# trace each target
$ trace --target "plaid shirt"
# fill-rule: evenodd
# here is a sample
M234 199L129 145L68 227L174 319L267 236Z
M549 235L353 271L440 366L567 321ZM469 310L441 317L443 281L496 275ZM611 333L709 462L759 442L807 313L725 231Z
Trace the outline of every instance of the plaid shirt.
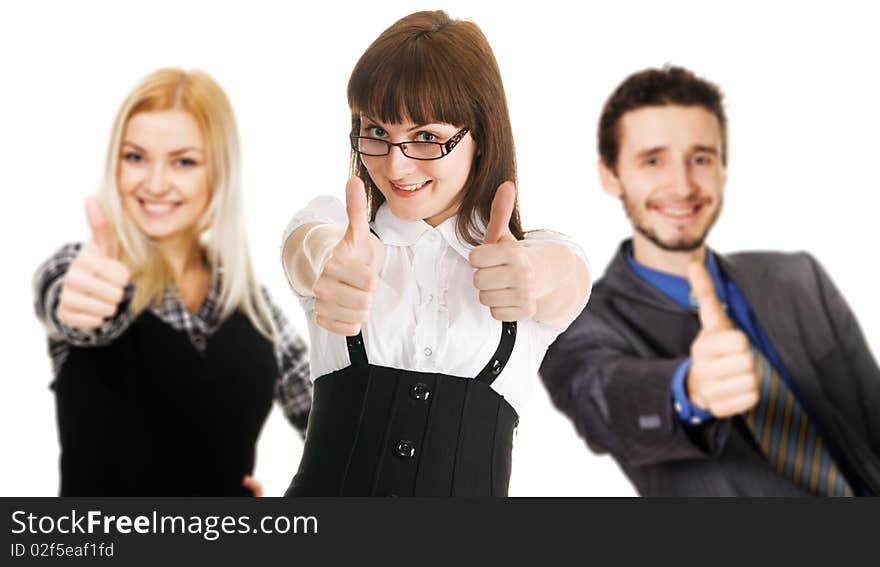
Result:
M57 377L72 347L104 346L110 343L122 334L134 320L129 306L134 290L133 284L129 284L116 314L105 321L101 327L93 330L83 330L67 326L57 319L56 313L65 274L79 253L81 244L66 244L40 266L34 277L35 307L37 315L48 330L48 347L53 367L53 374ZM291 326L282 312L271 300L267 290L263 288L263 293L278 331L279 339L275 347L277 363L281 371L274 388L274 397L281 405L287 418L300 432L304 433L311 402L311 385L306 344ZM219 294L219 282L214 282L212 289L196 313L192 314L182 301L176 287L167 289L160 304L150 308L153 314L177 331L186 332L194 348L203 352L207 346L208 339L222 323L217 302Z

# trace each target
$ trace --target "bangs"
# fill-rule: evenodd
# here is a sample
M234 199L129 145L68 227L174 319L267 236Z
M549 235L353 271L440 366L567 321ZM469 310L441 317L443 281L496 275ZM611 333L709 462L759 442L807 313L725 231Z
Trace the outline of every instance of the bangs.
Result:
M405 37L402 41L378 42L368 49L353 71L348 87L348 102L354 116L360 113L387 124L397 124L407 121L417 124L444 123L475 128L475 102L467 83L460 54L444 49L444 43L426 33L413 37Z

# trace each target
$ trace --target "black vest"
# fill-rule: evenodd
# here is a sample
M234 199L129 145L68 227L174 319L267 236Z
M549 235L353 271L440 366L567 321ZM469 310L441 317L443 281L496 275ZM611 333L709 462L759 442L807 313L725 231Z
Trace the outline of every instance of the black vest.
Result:
M278 370L272 344L256 331L246 316L236 310L208 339L203 353L195 349L185 331L176 331L148 311L144 311L118 339L104 347L72 348L54 384L61 451L61 496L193 496L250 495L241 485L243 476L252 473L257 438L271 406Z
M494 356L476 378L465 378L436 373L415 372L369 364L361 335L346 338L352 365L316 379L304 450L299 470L287 492L288 496L506 496L510 477L512 441L518 418L516 410L490 386L506 365L515 343L516 327L514 323L502 323L501 340Z

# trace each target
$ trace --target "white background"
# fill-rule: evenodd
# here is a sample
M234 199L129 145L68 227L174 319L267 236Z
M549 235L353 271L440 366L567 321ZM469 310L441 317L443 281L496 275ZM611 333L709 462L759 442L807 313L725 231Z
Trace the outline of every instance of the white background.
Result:
M492 44L505 81L517 147L524 228L552 228L567 233L585 248L598 275L630 228L618 203L600 192L595 171L595 129L601 105L616 85L633 71L670 62L683 65L720 84L727 93L731 146L726 208L709 242L722 253L742 249L810 250L823 262L857 313L875 354L880 344L880 311L875 250L878 200L878 99L876 19L865 2L757 4L753 7L703 2L500 3L448 2L249 2L240 2L9 2L0 7L0 164L3 312L0 365L0 495L52 495L57 493L57 440L44 333L33 315L31 277L38 264L62 243L86 237L83 199L98 186L114 113L139 78L160 66L196 67L211 73L226 90L236 110L243 142L246 218L257 273L300 331L306 331L303 315L283 279L278 260L279 236L289 216L316 194L343 194L348 166L346 83L354 63L371 41L395 20L417 9L440 8L478 23ZM555 412L536 377L533 398L521 417L510 490L512 495L628 495L634 492L611 459L590 454L565 417ZM260 441L256 475L271 495L281 495L298 463L302 444L275 409Z

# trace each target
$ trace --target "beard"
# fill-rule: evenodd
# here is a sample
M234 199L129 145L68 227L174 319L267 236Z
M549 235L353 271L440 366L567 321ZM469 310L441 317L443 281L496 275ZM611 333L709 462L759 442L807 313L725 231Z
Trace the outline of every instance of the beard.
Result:
M662 250L674 252L693 251L702 247L709 232L717 220L722 208L723 201L720 195L718 204L702 231L697 236L681 236L670 239L663 239L654 228L650 227L645 221L636 203L628 199L626 189L622 187L622 194L621 198L626 214L634 229Z

